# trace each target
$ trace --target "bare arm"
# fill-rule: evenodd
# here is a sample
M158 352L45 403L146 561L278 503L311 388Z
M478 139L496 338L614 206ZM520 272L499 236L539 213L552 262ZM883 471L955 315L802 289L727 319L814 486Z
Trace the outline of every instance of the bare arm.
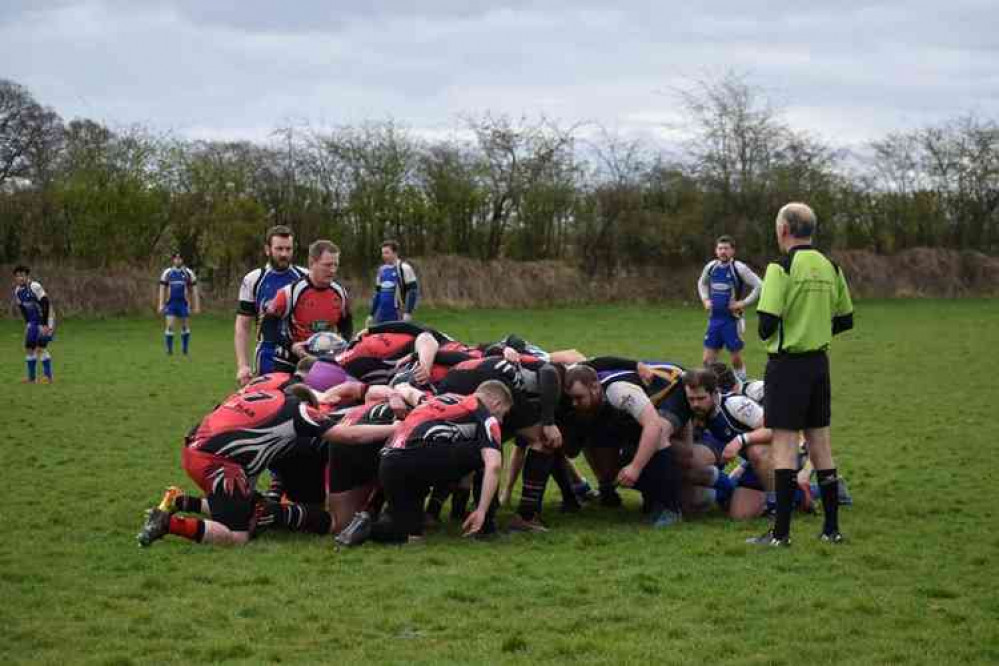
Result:
M157 312L162 313L164 309L164 305L166 298L166 285L160 284L158 288L158 293Z
M253 318L247 315L237 314L235 321L234 334L234 342L237 370L237 380L241 386L249 382L252 377L252 372L249 361L247 349L250 340L253 323Z
M439 344L433 335L427 332L423 332L417 338L414 344L415 350L419 360L419 365L415 372L416 378L419 382L425 382L429 381L434 360L439 348Z
M649 404L643 410L638 420L642 430L638 448L633 459L619 474L618 479L621 484L630 487L636 483L642 471L650 459L662 445L663 437L663 427L662 422L653 406Z
M191 286L193 313L200 313L201 308L200 293L199 287L196 283Z
M475 510L468 516L463 525L463 535L468 536L479 532L483 526L488 509L493 500L499 485L499 478L502 466L502 456L500 450L489 448L482 448L481 453L484 463L484 476L478 504Z
M359 445L386 440L393 434L399 422L388 425L338 425L326 431L323 436L324 441L347 445Z

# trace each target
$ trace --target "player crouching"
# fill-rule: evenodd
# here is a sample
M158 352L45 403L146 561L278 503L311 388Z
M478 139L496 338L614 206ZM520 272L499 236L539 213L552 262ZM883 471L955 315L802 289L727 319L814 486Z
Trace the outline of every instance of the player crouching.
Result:
M389 437L394 431L394 425L334 425L334 421L319 411L314 393L304 385L296 384L284 390L268 389L234 393L210 413L187 437L182 459L184 470L205 494L205 502L179 503L176 492L170 489L159 506L148 511L146 521L136 538L141 546L148 546L168 533L200 543L240 545L247 543L257 522L259 510L255 488L258 475L271 464L306 447L316 446L323 441L344 444L361 444ZM325 534L332 529L332 517L321 507L293 503L268 505L268 519L290 529ZM179 517L178 510L201 510L206 502L210 518Z

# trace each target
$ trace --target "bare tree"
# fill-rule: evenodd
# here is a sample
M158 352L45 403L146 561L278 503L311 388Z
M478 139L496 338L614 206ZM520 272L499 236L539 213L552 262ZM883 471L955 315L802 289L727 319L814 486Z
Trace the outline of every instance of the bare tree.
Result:
M46 149L59 141L62 127L60 117L53 111L38 104L27 89L20 85L7 80L0 79L0 186L12 178L28 178L32 167L31 156L49 155L50 151Z

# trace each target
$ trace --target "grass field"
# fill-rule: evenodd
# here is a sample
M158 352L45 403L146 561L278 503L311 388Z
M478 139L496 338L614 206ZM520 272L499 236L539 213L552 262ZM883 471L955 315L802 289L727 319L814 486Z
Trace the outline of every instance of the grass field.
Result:
M570 517L557 513L558 490L550 488L545 519L555 528L548 535L514 536L490 543L468 542L450 534L432 535L425 545L400 548L371 545L338 554L328 538L268 533L243 550L206 549L171 537L144 551L133 541L143 514L170 482L192 488L179 466L180 438L233 384L232 320L206 317L194 320L193 357L164 357L158 320L64 321L55 345L56 385L23 386L20 324L0 321L2 391L0 457L7 472L0 491L0 652L6 663L86 664L177 663L505 663L634 664L999 663L999 519L989 467L994 464L999 301L860 302L856 330L840 338L834 350L834 450L857 503L841 513L849 544L834 549L816 542L820 517L796 517L793 548L786 551L752 550L742 540L765 529L764 522L734 524L716 515L657 532L642 524L636 493L627 493L627 510L590 509ZM692 308L596 307L545 311L426 312L425 321L472 342L515 331L542 345L694 363L698 361L704 314ZM749 370L762 371L763 351L750 334Z

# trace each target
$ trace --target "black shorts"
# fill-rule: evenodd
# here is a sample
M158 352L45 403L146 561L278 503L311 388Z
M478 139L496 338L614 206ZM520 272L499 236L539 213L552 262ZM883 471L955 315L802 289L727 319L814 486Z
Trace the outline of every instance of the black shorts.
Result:
M315 449L301 447L271 464L270 469L280 479L282 490L291 502L309 504L323 504L326 498L326 469L327 457L324 445Z
M788 430L829 427L831 412L831 388L828 356L823 351L810 354L792 355L783 354L771 356L766 366L764 406L766 427Z
M377 480L380 459L379 455L383 442L358 445L331 444L329 448L329 473L328 488L330 493L340 493L364 486Z

